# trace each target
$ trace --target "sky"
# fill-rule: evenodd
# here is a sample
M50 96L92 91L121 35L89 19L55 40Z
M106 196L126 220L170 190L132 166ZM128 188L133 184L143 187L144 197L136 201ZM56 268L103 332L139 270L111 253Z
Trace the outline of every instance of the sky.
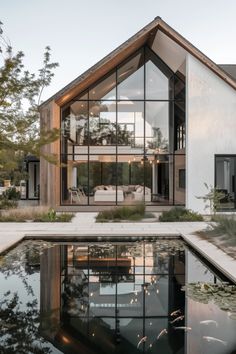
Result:
M58 62L60 66L56 69L54 78L50 86L43 93L43 100L48 98L97 62L137 32L157 16L159 16L183 36L214 61L219 64L226 63L236 64L236 0L117 0L0 0L0 20L3 24L4 33L8 37L15 52L21 49L25 54L24 64L29 71L36 72L41 67L44 49L48 44L52 50L52 60Z

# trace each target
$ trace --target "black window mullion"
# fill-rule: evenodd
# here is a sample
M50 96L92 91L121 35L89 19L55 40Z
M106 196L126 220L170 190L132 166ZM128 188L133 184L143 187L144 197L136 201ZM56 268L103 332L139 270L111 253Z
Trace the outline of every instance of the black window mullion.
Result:
M234 209L236 209L236 156L234 156L234 187L233 185L234 191Z
M88 167L87 171L88 171L87 185L88 195L88 200L87 202L89 206L90 204L90 167L89 169L90 165L90 113L89 115L90 109L89 93L89 89L88 92L87 110L88 128L87 127L88 131L87 133L88 135L88 158L87 156Z
M146 158L145 160L146 154L146 49L145 45L143 49L144 51L144 81L143 79L144 85L144 100L143 104L144 120L144 141L143 154L144 162L143 166L144 170L143 172L144 184L143 195L144 193L144 204L146 204L145 201L146 180Z
M117 201L117 187L119 178L118 175L118 140L117 142L118 138L117 130L118 126L118 92L118 70L116 66L116 205L118 204Z

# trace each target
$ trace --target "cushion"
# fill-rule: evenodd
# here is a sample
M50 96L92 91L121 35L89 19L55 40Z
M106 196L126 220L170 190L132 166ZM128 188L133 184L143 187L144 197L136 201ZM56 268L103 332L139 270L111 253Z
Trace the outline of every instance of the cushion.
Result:
M103 187L105 188L103 189L108 190L113 190L113 186L109 185Z
M149 187L145 187L145 194L151 194L151 189Z
M100 190L104 190L104 185L99 185L95 187L94 186L94 191Z

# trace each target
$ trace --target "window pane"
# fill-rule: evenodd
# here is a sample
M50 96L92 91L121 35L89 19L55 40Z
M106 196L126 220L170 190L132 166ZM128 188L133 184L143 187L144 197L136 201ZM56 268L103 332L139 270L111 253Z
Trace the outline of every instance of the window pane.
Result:
M139 156L135 155L118 155L117 160L117 189L123 191L124 196L124 200L117 203L120 204L133 204L137 202L143 201L147 199L151 200L151 194L148 195L148 191L146 187L145 191L146 195L144 198L144 160L143 155Z
M174 163L175 169L175 177L174 175L175 181L175 189L174 194L175 200L175 204L182 205L186 204L185 203L185 178L186 180L185 171L185 155L175 155L175 165Z
M175 99L178 100L185 101L185 79L184 75L179 72L178 71L175 75L174 80L174 85Z
M130 153L130 147L135 148L143 148L144 126L144 102L126 101L121 101L118 103L117 124L117 145L124 145L128 147L126 153Z
M64 204L71 204L86 205L88 202L88 158L85 154L85 156L68 155L67 166L64 170L64 172L62 175L62 185L64 186L63 201Z
M150 60L146 63L146 99L153 100L168 100L169 98L169 81L168 79L154 63Z
M174 132L175 138L174 136L175 146L175 150L180 150L185 148L186 142L185 123L185 105L181 102L176 102L174 105L174 122L175 120L174 127Z
M63 115L62 126L61 128L63 137L69 139L68 144L87 145L88 141L88 106L87 101L74 101L68 108L64 110Z
M81 101L88 100L88 92L86 92L88 91L84 92L78 95L75 99L76 101L79 100L83 100Z
M90 145L112 145L116 144L116 103L113 101L91 101L89 107L89 121L90 141Z
M146 147L151 150L155 150L164 152L169 150L169 102L146 102L146 120L145 125L146 143Z
M147 49L146 52L146 99L165 100L172 98L172 89L170 80L169 80L172 75L171 71L156 55Z
M91 155L89 162L89 172L90 200L90 204L98 204L108 205L116 203L116 185L117 181L116 160L116 156L110 155ZM124 201L123 192L119 191L117 195L117 200Z
M236 168L235 159L234 157L230 157L224 156L226 157L216 157L216 187L218 191L222 193L222 198L220 201L219 209L234 209L235 207L235 172Z
M118 84L117 89L118 95L118 99L124 100L135 99L140 99L140 100L144 98L144 60L143 51L141 51L127 62L121 66L118 70Z
M172 204L173 202L173 155L157 154L152 155L147 155L145 163L145 186L148 192L151 190L151 202L154 203L163 205L164 204ZM145 200L148 202L150 200Z
M89 99L92 100L98 100L102 99L105 100L109 99L114 100L116 99L116 74L115 72L110 75L102 80L102 81L98 83L89 90Z
M149 99L169 100L169 87L168 80L152 61L148 61L146 64L146 98Z

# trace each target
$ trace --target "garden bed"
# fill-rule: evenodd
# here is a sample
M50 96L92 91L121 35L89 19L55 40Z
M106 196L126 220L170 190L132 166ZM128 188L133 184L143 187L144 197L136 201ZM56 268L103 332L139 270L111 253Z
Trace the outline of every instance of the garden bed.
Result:
M0 213L0 222L70 222L74 216L74 214L72 213L58 213L53 209L49 209L45 207L30 207L32 208L26 207L28 208L16 209L2 210Z

